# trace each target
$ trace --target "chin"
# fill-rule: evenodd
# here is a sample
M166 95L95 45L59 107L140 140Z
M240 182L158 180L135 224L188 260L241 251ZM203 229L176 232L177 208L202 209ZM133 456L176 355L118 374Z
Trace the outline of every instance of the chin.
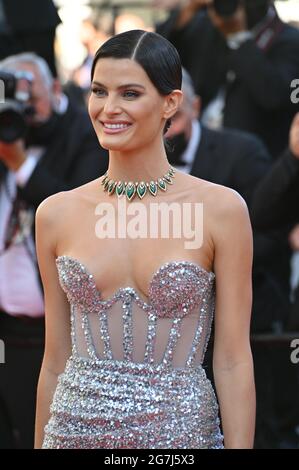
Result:
M109 151L120 151L120 152L124 151L128 151L128 149L127 147L123 145L117 144L108 143L106 142L101 144L102 148L103 148Z
M122 144L122 146L120 145L115 144L101 143L101 147L109 151L122 151L126 150Z
M129 151L133 149L132 142L128 143L129 142L125 142L115 141L104 138L103 139L101 135L101 138L98 139L101 146L103 148L107 150L120 151Z

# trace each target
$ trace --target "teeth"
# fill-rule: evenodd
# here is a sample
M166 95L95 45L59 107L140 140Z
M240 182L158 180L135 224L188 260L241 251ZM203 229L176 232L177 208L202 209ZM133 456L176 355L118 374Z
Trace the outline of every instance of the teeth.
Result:
M123 129L129 127L129 124L112 124L104 123L104 127L108 128L109 129Z

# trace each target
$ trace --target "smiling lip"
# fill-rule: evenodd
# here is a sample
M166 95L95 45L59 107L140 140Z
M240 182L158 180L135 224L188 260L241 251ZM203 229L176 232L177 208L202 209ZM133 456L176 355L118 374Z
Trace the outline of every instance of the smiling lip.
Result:
M116 122L112 122L104 121L106 122L101 122L103 129L106 134L114 134L124 132L130 127L131 127L132 124L127 122L121 121Z

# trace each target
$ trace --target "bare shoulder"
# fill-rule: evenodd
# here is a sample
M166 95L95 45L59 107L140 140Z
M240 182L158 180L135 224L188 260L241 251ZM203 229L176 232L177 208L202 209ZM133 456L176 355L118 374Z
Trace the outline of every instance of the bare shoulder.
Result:
M236 191L228 187L201 179L192 177L194 190L197 200L201 201L204 205L206 210L205 211L207 215L209 214L213 217L225 217L229 216L234 217L243 214L248 214L247 204L241 195Z
M245 201L241 195L236 191L230 188L221 185L215 184L210 183L206 190L206 202L208 205L210 211L214 214L218 216L231 216L239 214L248 214L248 210L247 205Z
M36 213L36 219L39 220L51 222L55 221L57 224L60 220L63 221L67 216L68 220L72 215L74 211L78 212L78 206L91 196L94 189L95 182L93 181L68 191L63 191L50 196L43 201L38 207Z
M219 184L212 183L206 180L194 177L190 177L189 180L192 192L197 201L203 203L203 215L206 232L210 235L216 247L217 241L222 243L225 238L233 239L232 233L247 237L251 235L251 225L247 205L245 201L237 191Z
M62 220L71 207L74 201L73 191L63 191L50 196L44 200L42 202L38 207L36 213L36 223L40 225L43 224L51 225L54 221L57 225L61 219Z
M233 257L233 252L238 253L238 248L240 251L240 256L244 259L244 252L246 252L249 258L252 251L252 229L247 204L240 194L233 189L219 185L210 183L205 187L204 208L204 219L209 228L209 232L213 240L214 248L218 254L223 250L226 250L227 255Z

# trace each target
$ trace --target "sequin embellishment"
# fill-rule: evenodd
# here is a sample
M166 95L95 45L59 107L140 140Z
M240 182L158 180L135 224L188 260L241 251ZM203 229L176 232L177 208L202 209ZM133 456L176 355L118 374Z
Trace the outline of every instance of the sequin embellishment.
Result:
M215 276L194 263L186 261L168 262L161 266L153 276L150 284L148 302L144 302L133 287L119 288L110 299L103 300L93 277L82 263L68 256L56 258L60 282L71 305L72 356L68 359L65 370L59 377L51 408L51 417L45 428L43 448L184 448L223 448L223 437L220 432L217 401L210 382L205 375L202 363L210 332L214 306L214 284ZM134 318L133 311L134 303L146 313L148 320L143 362L133 362L134 344ZM174 367L173 362L182 334L182 325L188 315L197 315L193 337L184 367ZM110 309L116 304L116 309L121 309L122 335L119 339L124 355L123 360L114 359L110 328L108 324ZM169 334L161 362L155 361L155 350L158 345L160 322L170 322ZM85 346L87 357L83 357L78 353L79 335ZM96 345L97 339L103 342L102 358L97 354ZM97 322L91 322L92 315L98 318Z

